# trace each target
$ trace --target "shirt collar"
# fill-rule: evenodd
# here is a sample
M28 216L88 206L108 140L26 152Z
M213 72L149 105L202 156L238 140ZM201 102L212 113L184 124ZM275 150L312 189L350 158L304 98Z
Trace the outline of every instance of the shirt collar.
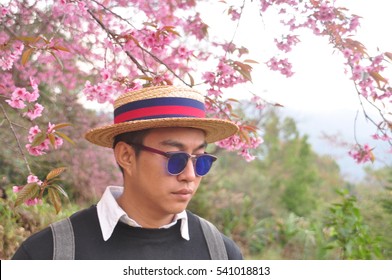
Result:
M111 236L118 222L120 221L134 227L141 227L137 222L129 217L126 213L118 204L116 200L123 192L123 187L117 186L108 186L105 191L97 205L97 209L98 217L104 241L107 241ZM189 233L188 222L188 218L185 210L175 215L173 221L170 223L161 227L165 229L169 228L175 225L179 219L181 221L181 225L180 229L182 238L186 240L190 240Z

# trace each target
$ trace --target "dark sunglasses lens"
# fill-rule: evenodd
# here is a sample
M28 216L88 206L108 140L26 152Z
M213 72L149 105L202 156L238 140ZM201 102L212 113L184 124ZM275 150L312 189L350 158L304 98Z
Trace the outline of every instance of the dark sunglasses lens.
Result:
M202 155L198 157L197 156L196 165L195 163L196 174L199 176L203 176L207 174L211 168L212 165L216 158L210 155Z
M167 168L169 173L173 175L177 175L181 173L185 168L187 164L189 158L187 154L185 153L175 153L177 154L172 154L168 161L168 163Z

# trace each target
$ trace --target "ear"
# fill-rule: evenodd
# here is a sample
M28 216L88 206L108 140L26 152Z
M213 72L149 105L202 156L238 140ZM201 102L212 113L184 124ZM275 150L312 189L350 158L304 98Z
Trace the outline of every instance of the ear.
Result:
M134 148L124 142L120 142L118 143L117 143L114 149L114 153L117 163L121 166L124 171L124 173L128 173L130 175L132 172L132 166L134 165L135 159L135 153Z

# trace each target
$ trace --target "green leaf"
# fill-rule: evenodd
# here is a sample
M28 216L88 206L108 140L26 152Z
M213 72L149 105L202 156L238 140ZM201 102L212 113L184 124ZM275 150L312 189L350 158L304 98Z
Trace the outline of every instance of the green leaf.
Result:
M133 81L137 79L142 79L148 81L153 81L153 78L149 77L145 75L137 75L139 76L135 76L132 78L132 82Z
M386 52L384 53L392 62L392 53L390 52Z
M250 65L237 61L234 61L233 66L234 64L234 69L240 73L245 79L251 82L252 82L251 74L252 68Z
M55 189L51 188L49 188L48 191L49 199L52 204L54 207L56 211L56 215L57 214L61 211L62 205L60 197L58 193Z
M39 40L39 37L22 36L17 36L16 39L22 41L26 43L36 43L37 41L38 38Z
M50 188L55 188L53 189L57 190L57 192L61 194L68 199L69 199L67 194L63 188L61 186L56 184L53 184L48 187Z
M56 141L55 137L53 133L49 133L51 134L48 134L48 137L52 146L55 147L55 143Z
M62 123L55 125L53 128L53 130L57 130L65 127L72 126L72 124L68 123Z
M31 145L33 146L31 147L33 147L37 146L41 144L46 140L47 136L45 132L41 132L37 134L34 139Z
M75 145L75 142L66 135L63 133L57 131L53 133L57 134L56 135L70 143L70 144Z
M250 73L249 71L245 71L241 69L237 69L238 72L247 80L251 82L252 82L252 78Z
M64 68L64 66L62 62L58 56L52 51L48 51L56 60L59 64L61 68L62 71Z
M15 203L15 207L18 206L25 201L32 198L36 197L36 196L40 189L39 185L35 182L31 183L26 184L18 193L17 196Z
M63 46L55 45L53 48L53 49L58 50L59 50L67 52L71 52L69 49Z
M195 82L193 76L191 74L187 73L188 76L190 80L190 85L193 86L195 85Z
M21 59L21 62L22 66L25 66L33 52L34 52L34 49L32 48L31 48L27 49L27 50L23 52Z
M60 167L55 169L54 169L48 173L48 175L46 177L47 180L50 180L54 178L59 176L60 174L64 172L66 168L64 167Z
M253 63L258 64L260 63L256 61L251 59L247 59L243 61L247 63Z

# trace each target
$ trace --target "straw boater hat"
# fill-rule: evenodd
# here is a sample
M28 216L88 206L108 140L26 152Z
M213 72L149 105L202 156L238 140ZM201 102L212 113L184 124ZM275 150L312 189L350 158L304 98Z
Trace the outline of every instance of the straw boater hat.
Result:
M92 129L86 133L85 138L89 141L100 146L112 148L115 136L127 132L137 131L147 129L169 127L180 127L195 128L203 130L206 134L206 139L207 143L215 142L226 138L235 134L238 130L238 126L231 121L213 118L206 118L205 114L204 97L201 93L191 88L186 87L166 86L157 86L155 87L149 87L126 93L118 97L114 102L114 124Z

